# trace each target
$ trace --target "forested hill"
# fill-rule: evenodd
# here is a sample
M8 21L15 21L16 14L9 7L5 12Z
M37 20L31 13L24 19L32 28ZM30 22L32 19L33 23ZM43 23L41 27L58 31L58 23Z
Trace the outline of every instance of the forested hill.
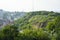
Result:
M13 12L5 11L0 9L0 29L3 25L4 26L12 22L13 24L13 21L18 19L24 16L25 14L25 12L15 12L17 11Z
M14 20L20 18L22 16L24 16L25 12L19 12L17 11L13 12L5 11L1 9L0 10L0 19L3 19L8 20L6 19L10 20Z
M30 12L26 13L26 15L20 19L17 20L15 24L19 26L21 29L24 28L29 28L31 26L41 27L45 27L46 26L48 22L54 21L54 19L58 16L60 16L60 13L51 11L37 11L33 12Z
M34 12L26 12L25 15L17 20L15 20L13 24L10 24L3 27L0 31L0 40L60 40L60 13L51 11L52 12L46 11L36 11Z

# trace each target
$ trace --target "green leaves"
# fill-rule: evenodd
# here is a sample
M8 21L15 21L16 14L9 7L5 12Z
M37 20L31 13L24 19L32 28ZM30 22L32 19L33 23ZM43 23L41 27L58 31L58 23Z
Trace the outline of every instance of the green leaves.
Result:
M2 38L0 39L5 40L15 40L16 37L18 37L19 32L17 27L14 25L8 25L4 27L1 33L3 34L0 34L4 36L2 37L1 35Z
M49 39L50 40L52 38L50 38L48 33L47 33L42 29L36 30L32 30L27 29L23 30L23 32L19 35L21 35L23 40L48 40ZM22 35L23 35L23 36L22 37ZM25 39L23 39L23 38L24 38Z

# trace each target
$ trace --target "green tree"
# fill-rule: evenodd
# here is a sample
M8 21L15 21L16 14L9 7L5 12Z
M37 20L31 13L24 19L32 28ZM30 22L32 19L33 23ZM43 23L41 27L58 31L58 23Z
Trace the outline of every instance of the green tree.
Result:
M17 40L15 39L19 36L18 35L19 32L17 27L13 25L7 25L7 27L6 25L2 31L4 36L3 40Z

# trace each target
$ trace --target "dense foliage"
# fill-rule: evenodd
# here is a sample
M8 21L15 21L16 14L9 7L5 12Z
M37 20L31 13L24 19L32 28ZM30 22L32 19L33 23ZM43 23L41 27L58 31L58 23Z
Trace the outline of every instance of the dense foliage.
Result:
M14 24L11 24L4 26L5 27L0 30L0 40L60 40L60 13L55 12L51 11L52 12L44 11L37 11L35 12L31 12L25 13L27 14L23 17L15 21Z

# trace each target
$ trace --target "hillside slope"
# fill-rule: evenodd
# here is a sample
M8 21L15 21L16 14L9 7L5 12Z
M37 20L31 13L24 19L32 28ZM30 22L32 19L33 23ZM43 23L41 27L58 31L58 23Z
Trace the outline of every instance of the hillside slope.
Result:
M37 11L33 12L29 12L25 15L27 16L22 17L22 18L17 20L15 23L15 25L19 26L21 30L22 29L29 28L30 26L34 27L33 26L40 28L38 27L46 27L48 22L54 21L54 19L58 16L60 16L60 13L51 11L52 12L46 11Z

